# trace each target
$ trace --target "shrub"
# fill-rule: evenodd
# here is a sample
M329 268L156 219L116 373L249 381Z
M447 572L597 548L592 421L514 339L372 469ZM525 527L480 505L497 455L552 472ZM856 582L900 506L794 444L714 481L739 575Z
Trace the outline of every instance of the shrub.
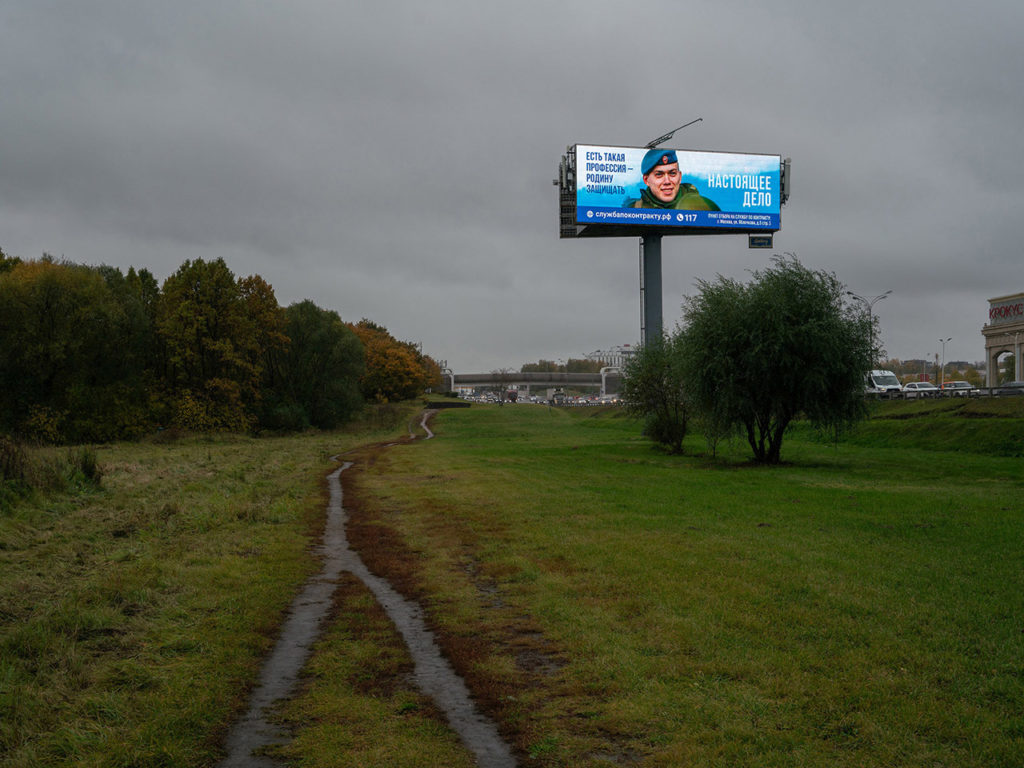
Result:
M43 494L69 492L99 486L103 473L98 461L95 449L91 447L79 447L60 454L44 449L29 451L22 445L7 437L0 437L0 511L8 512L19 500L37 493Z
M0 436L0 480L21 482L25 480L26 467L28 459L22 446L6 436Z
M102 478L102 470L98 463L96 450L88 445L68 451L67 463L69 468L69 479L98 486Z

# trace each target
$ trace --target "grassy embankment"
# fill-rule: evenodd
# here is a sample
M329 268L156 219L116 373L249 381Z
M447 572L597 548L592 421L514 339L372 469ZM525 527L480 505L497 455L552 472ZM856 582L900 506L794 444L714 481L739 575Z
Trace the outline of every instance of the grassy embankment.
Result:
M688 457L665 457L637 436L637 425L607 412L510 406L443 412L433 424L438 439L366 455L349 477L346 501L355 502L355 535L404 588L419 595L463 671L531 765L749 766L1016 766L1024 749L1024 530L1020 523L1024 414L1007 402L881 405L875 419L836 447L799 430L782 449L786 467L751 467L742 444L722 445L712 461L699 437L687 442ZM307 548L322 519L321 481L331 454L383 436L368 433L257 440L233 438L100 447L101 489L22 505L0 518L0 765L210 766L223 728L242 701L288 600L316 565ZM360 586L346 579L338 593L334 622L313 656L303 694L285 709L298 738L283 751L307 765L468 766L472 763L408 680L409 660L385 618Z

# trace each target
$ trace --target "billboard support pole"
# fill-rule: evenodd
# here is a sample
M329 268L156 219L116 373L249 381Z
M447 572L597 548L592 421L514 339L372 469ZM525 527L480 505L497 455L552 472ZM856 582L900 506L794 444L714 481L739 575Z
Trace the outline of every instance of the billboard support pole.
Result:
M662 234L643 234L640 243L640 288L642 320L641 329L641 345L646 345L650 340L661 339L663 335L662 300L662 279L661 250Z

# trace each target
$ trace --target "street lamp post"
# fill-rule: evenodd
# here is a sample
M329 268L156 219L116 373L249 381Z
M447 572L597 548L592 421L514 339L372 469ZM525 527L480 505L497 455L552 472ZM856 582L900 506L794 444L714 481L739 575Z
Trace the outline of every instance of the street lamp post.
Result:
M871 333L871 338L872 354L875 354L875 327L873 315L873 307L877 302L891 294L892 290L890 289L881 294L869 299L849 291L845 291L847 295L861 302L865 305L869 318Z
M949 337L944 339L940 339L939 341L942 346L941 359L942 360L940 369L939 374L939 386L941 390L944 382L944 356L945 344L953 338Z

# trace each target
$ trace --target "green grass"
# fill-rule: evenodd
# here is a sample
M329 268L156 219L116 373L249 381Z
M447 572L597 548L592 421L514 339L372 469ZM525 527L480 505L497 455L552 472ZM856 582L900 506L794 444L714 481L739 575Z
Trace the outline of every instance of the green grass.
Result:
M899 446L912 450L941 451L1024 458L1024 398L1011 396L999 398L951 398L932 401L900 401L876 403L871 420L860 425L849 438L850 442L866 446L893 447Z
M529 766L1019 766L1024 747L1024 533L1020 515L1024 479L1019 448L1024 422L1020 406L988 399L978 403L880 403L873 420L835 444L798 425L783 447L783 467L753 466L744 442L725 442L712 458L698 435L687 440L684 457L666 456L639 436L639 426L612 409L559 410L523 405L442 411L431 425L438 439L390 447L353 467L345 504L356 503L355 533L385 532L389 548L372 556L421 601L453 659ZM254 440L230 437L96 447L101 485L22 500L0 514L0 766L203 766L215 764L226 725L239 712L292 594L318 566L309 550L323 518L322 481L333 454L406 432L401 428ZM410 681L411 660L365 589L346 576L338 590L333 617L311 660L300 695L279 713L296 737L280 754L302 766L471 766L471 759Z
M382 608L356 578L346 574L336 596L333 619L305 673L307 680L304 694L285 706L281 716L294 727L295 739L277 751L279 755L307 766L403 766L407 768L473 768L473 761L433 705L412 683L413 663Z
M308 547L324 521L323 476L335 465L327 458L364 442L406 433L403 415L400 427L266 439L223 437L101 446L95 449L103 480L74 494L34 494L0 514L0 766L211 766L217 760L226 726L247 702L247 695L292 595L319 566ZM51 450L34 453L32 460L48 465Z
M794 436L783 449L785 467L751 466L742 443L722 445L713 461L698 438L687 441L688 457L667 457L637 437L637 424L605 414L522 406L441 413L433 427L439 439L394 450L361 479L362 492L377 499L378 524L396 530L418 558L433 619L457 648L460 637L487 638L490 645L462 666L483 690L492 690L491 707L537 764L586 766L631 759L644 766L756 766L1017 765L1024 750L1024 529L1019 523L1024 476L1019 459L985 455L986 442L972 431L981 419L965 420L957 452L920 449L900 418L836 446ZM515 662L516 637L543 638L551 665L540 678ZM933 413L932 431L948 427Z

